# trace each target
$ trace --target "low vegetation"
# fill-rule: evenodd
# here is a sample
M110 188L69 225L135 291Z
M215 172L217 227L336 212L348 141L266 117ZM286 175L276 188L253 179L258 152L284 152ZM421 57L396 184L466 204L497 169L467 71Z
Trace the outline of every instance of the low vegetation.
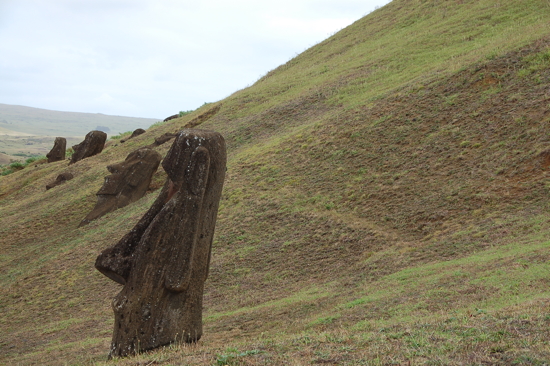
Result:
M157 125L123 144L111 144L100 154L68 167L65 162L44 164L0 178L0 306L1 310L0 361L11 364L178 365L547 365L550 361L550 261L549 171L550 165L550 94L550 4L544 0L508 1L395 0L262 77L257 83L212 106L208 105L176 119ZM155 137L190 124L223 132L228 146L228 169L218 218L209 278L206 283L204 305L204 337L195 345L176 344L128 359L105 361L114 321L109 301L121 289L92 268L97 254L128 232L153 202L167 175L161 170L155 174L149 195L80 229L78 223L94 205L109 164L123 160L133 149L153 143ZM45 185L67 168L76 178L47 192ZM164 156L170 143L155 148Z
M41 164L46 162L47 160L45 156L39 156L33 156L28 158L23 162L17 161L11 163L7 165L0 165L0 175L4 176L15 172L25 168L31 164Z
M117 135L114 135L110 136L110 139L114 140L118 140L122 139L131 135L133 131L125 131L127 132L122 132Z

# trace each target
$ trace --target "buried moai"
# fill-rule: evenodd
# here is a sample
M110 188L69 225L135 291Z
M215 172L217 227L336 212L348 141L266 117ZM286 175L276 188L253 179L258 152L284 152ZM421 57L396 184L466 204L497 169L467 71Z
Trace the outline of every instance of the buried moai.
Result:
M73 164L83 159L99 154L103 150L108 135L104 132L95 130L88 133L85 137L84 141L72 147L74 151L70 161L69 165Z
M63 160L65 159L66 151L66 139L62 137L56 137L53 148L50 151L46 156L48 160L48 163L50 163Z
M162 157L159 153L151 149L143 148L130 153L123 162L107 166L107 170L112 174L105 177L104 183L100 190L96 193L97 197L97 202L95 208L80 222L79 227L83 226L100 217L119 208L125 207L129 204L138 200L144 196L149 186L153 175L157 169Z
M56 180L46 185L46 190L48 190L66 182L67 181L72 180L74 177L72 173L68 172L64 172L64 173L59 174L56 179Z
M121 139L120 142L122 143L126 142L126 141L143 134L147 132L143 129L139 128L135 130L134 130L132 134L128 137L124 139Z
M183 130L178 135L162 163L168 177L163 189L149 210L128 234L112 247L105 250L98 256L95 266L102 274L125 286L113 300L112 305L115 315L115 323L109 357L123 357L179 341L186 342L197 342L202 334L202 306L204 282L208 275L212 242L226 167L226 153L224 138L217 132L202 130Z

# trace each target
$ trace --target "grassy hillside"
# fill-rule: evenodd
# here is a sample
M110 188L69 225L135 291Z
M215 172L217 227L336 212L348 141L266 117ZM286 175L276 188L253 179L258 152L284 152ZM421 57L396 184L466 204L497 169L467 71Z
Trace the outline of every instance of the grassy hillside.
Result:
M503 1L492 0L468 1L395 0L262 77L256 84L185 116L150 128L146 133L123 144L112 144L101 154L68 167L65 162L32 166L0 179L0 307L1 311L0 362L11 364L208 365L315 364L348 365L545 365L550 361L550 217L548 213L550 152L550 2L541 0ZM121 288L93 269L97 253L120 239L149 208L166 176L161 170L155 176L150 193L138 202L107 215L85 227L76 226L93 207L108 164L122 160L134 149L152 143L156 136L196 124L222 132L228 144L228 172L221 203L209 279L206 284L204 309L205 335L197 345L177 345L129 359L105 363L114 319L109 302ZM44 186L63 171L73 172L75 179L46 192ZM156 148L165 155L170 143Z

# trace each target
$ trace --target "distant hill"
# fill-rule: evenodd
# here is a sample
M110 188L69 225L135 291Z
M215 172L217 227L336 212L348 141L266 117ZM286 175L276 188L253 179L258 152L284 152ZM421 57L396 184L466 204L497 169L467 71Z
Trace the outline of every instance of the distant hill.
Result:
M56 111L16 105L0 104L0 135L4 134L3 130L7 130L35 136L83 136L90 131L102 127L106 127L105 131L109 134L115 134L140 128L147 128L160 119L117 116L108 115L97 113L87 113Z
M147 128L160 119L116 116L101 114L56 111L15 105L0 104L0 164L5 164L15 160L23 160L30 156L46 154L53 145L54 137L58 136L67 138L68 147L81 141L88 132L94 130L102 130L111 136L128 131L132 131L138 128Z

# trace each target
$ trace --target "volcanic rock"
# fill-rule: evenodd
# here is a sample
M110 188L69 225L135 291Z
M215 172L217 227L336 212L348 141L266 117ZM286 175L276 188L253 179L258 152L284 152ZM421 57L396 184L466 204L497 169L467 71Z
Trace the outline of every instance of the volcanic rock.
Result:
M115 325L109 357L123 357L179 341L195 342L202 336L202 306L204 282L208 274L212 242L221 192L225 175L226 157L224 138L217 132L202 130L183 130L178 135L162 164L168 176L164 187L153 205L131 231L112 247L105 250L98 256L95 265L98 270L111 279L125 286L112 302L115 315Z
M99 154L103 149L108 135L104 132L95 130L88 133L85 138L84 141L79 144L72 147L74 151L70 161L69 165L73 164L83 159Z
M151 149L143 148L130 153L123 162L107 166L107 170L112 174L105 178L103 186L97 193L97 202L94 208L81 222L79 227L83 226L96 219L108 213L138 200L144 196L149 186L153 175L156 171L162 158L159 153Z
M56 162L57 161L63 160L65 159L66 151L66 139L62 137L56 137L53 148L50 151L46 156L48 160L48 163Z

